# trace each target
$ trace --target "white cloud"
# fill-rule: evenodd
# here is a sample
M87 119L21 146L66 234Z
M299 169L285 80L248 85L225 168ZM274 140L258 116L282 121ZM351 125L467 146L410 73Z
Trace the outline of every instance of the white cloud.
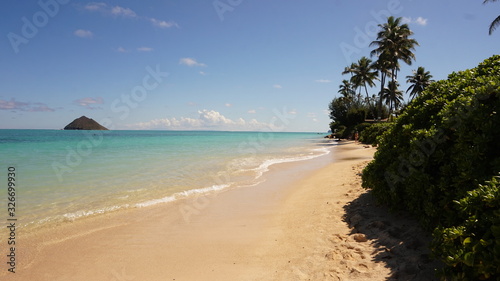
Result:
M153 48L147 47L141 47L137 48L137 51L144 52L148 52L153 51Z
M296 111L296 109L293 109L289 111L288 114L295 115L299 112Z
M228 107L232 107L232 104L228 103L225 103L225 106Z
M282 86L278 84L276 84L272 86L274 87L272 88L281 89L282 89Z
M256 110L254 109L250 110L249 109L247 113L251 114L255 114L256 112Z
M317 79L319 80L315 80L315 82L320 83L331 83L331 80L323 79Z
M94 98L90 97L86 97L81 99L75 100L75 103L79 105L80 106L85 107L89 109L100 109L100 107L94 107L94 105L103 104L104 104L104 101L102 97L98 97Z
M199 74L205 76L207 75L207 73L203 71L200 71Z
M126 48L120 47L116 49L117 52L124 53L128 52L128 50L124 49Z
M418 24L424 26L428 25L427 24L428 19L422 18L423 17L419 17L414 21Z
M74 30L74 35L82 38L89 38L93 37L93 33L92 32L88 30L79 29L75 31Z
M137 18L143 20L149 21L153 26L161 28L168 28L175 27L179 28L179 26L176 22L172 21L159 20L159 19L137 15L137 13L131 9L119 6L109 6L108 4L101 2L93 2L84 6L83 8L88 11L95 12L99 12L104 15L111 16L127 18Z
M2 100L0 98L0 110L24 110L29 104L30 103L23 102L19 102L14 100L16 99L12 98L10 101Z
M48 107L46 104L38 102L21 102L17 101L13 98L12 97L10 101L0 99L0 110L8 110L14 112L20 111L33 112L53 112L56 110L55 109Z
M108 4L101 2L93 2L84 6L84 9L90 11L96 11L100 12L104 14L110 14L115 16L119 16L133 18L137 17L137 15L134 11L129 8L126 8L119 6L110 7Z
M37 106L32 107L29 111L32 112L53 112L56 110L52 108L51 108L46 105L42 103L35 103Z
M422 17L418 17L415 19L414 19L411 17L403 17L402 20L402 22L407 24L414 23L421 26L426 26L428 21L428 19Z
M160 20L153 18L149 18L150 21L154 26L162 28L168 28L175 27L179 28L179 26L176 22L172 21L167 21Z
M106 9L107 8L107 4L100 2L91 2L93 3L89 3L83 8L90 11L102 11Z
M207 66L206 64L197 62L195 59L191 58L182 58L179 60L179 64L186 65L191 67L192 66L206 67Z
M116 7L111 8L111 14L118 16L128 17L132 18L137 17L137 14L132 10L128 8L124 8L119 6L114 6Z
M241 123L241 118L236 121L236 122L231 120L227 118L220 113L216 111L212 110L202 110L197 112L201 115L199 115L199 120L204 124L208 126L237 124L236 123L240 122L240 124L245 124L243 123L245 122Z
M317 115L317 114L313 112L309 112L308 114L307 112L307 117L309 118L314 122L318 122Z
M198 111L199 116L196 118L183 117L177 118L174 117L170 118L156 119L144 122L128 125L128 127L136 129L162 129L185 130L194 130L205 129L245 131L254 130L261 130L266 129L271 130L275 129L273 125L259 122L255 118L248 121L240 118L234 120L226 117L219 112L212 110L203 109Z

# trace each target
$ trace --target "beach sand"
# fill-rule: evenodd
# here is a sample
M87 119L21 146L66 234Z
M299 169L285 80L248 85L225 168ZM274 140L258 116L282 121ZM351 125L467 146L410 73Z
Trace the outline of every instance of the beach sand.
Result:
M375 203L369 192L361 188L360 172L373 156L375 149L351 142L344 142L332 148L332 153L326 156L306 161L274 165L266 175L266 182L260 184L144 208L121 211L64 224L33 234L19 232L16 274L0 272L0 280L15 280L188 280L432 280L434 264L428 257L427 247L428 239L413 221L400 214L391 214Z

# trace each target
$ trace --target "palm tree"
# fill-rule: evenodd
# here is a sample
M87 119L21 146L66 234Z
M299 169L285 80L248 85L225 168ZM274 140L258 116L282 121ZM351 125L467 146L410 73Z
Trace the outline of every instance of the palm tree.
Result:
M342 71L342 75L349 74L351 75L350 81L351 85L354 90L358 89L361 85L354 83L353 77L357 71L358 65L355 63L351 63L351 65L347 67L345 67L343 73ZM359 82L358 80L357 82Z
M361 88L364 87L366 96L366 101L371 109L372 109L369 94L367 88L375 86L374 80L378 80L377 73L375 66L370 59L366 57L362 57L357 63L353 63L350 67L346 68L343 74L351 73L351 77L350 82L355 88L359 88L359 96L361 96Z
M339 92L342 96L344 98L352 100L355 95L355 90L354 92L353 85L347 80L343 80L341 85L339 87L338 94Z
M424 91L427 86L431 84L435 80L431 80L432 76L429 71L425 71L425 67L418 67L418 69L413 71L413 75L407 76L406 75L407 80L408 81L406 82L411 84L409 88L406 90L407 94L410 90L410 102L414 97L418 96Z
M383 95L387 76L391 76L391 72L389 71L390 65L389 60L384 58L382 54L379 58L374 64L375 68L379 71L380 75L380 88L381 86L379 93L378 92L379 98L377 108L377 116L381 118L383 118L382 113Z
M347 67L345 67L343 73L342 71L342 75L348 74L351 73L351 77L353 75L353 71L356 66L355 67L355 63L351 63L351 65Z
M399 85L400 84L396 81L392 81L388 82L388 87L384 89L383 95L383 99L386 101L386 105L390 106L389 107L389 119L391 116L393 108L396 110L402 105L403 101L403 93L402 91L398 89Z
M351 81L354 85L358 85L359 87L363 86L365 90L366 98L369 99L369 95L368 93L367 86L371 87L375 86L374 80L378 80L377 73L375 69L374 65L371 60L363 56L355 65L353 72L353 76L351 77Z
M500 25L500 16L499 16L490 24L489 31L489 35L491 35L496 28ZM496 2L499 0L484 0L483 4L485 4L489 2Z
M402 61L410 66L415 57L413 50L420 44L414 39L410 38L413 33L407 24L401 24L402 18L395 18L392 16L387 18L387 23L379 24L380 30L377 34L377 39L369 45L377 47L371 52L371 56L378 56L377 64L379 69L382 82L381 89L381 94L383 94L385 87L385 78L390 75L393 86L397 84L397 75L400 68L399 61Z

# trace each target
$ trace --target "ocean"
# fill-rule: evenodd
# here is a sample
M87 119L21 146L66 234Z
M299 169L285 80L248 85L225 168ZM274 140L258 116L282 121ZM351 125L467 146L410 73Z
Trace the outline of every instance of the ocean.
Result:
M8 183L13 181L15 189L15 215L19 228L34 228L124 209L139 208L166 203L190 196L227 189L255 185L264 180L263 176L272 164L307 160L327 154L331 151L322 135L314 133L191 131L75 131L53 130L0 130L0 184L5 187L0 197L0 205L6 207L12 198L8 193ZM7 207L3 211L7 216Z

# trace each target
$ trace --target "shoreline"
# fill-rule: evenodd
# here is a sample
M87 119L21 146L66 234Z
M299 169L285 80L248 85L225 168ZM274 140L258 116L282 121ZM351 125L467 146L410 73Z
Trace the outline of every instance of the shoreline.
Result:
M106 213L83 217L70 221L55 222L48 225L35 228L35 233L25 232L23 227L18 234L22 238L24 246L17 249L18 255L26 261L16 271L22 274L17 274L13 277L28 278L39 278L39 271L46 271L47 265L59 263L57 258L63 251L48 249L52 247L63 247L67 249L73 249L72 243L79 244L83 241L102 240L101 233L105 233L106 238L121 234L119 229L128 228L127 231L132 232L129 226L135 223L140 224L146 221L150 224L155 224L154 220L157 219L167 226L181 227L196 223L200 214L215 201L220 201L219 197L226 197L225 193L235 194L238 201L244 201L243 197L263 195L256 189L260 188L265 192L271 192L270 186L279 183L275 186L283 189L297 177L293 172L298 171L300 176L307 171L312 172L317 166L324 166L329 160L330 153L304 160L280 162L269 166L269 170L262 177L267 180L256 185L232 187L205 193L195 193L191 196L181 197L175 200L149 206L120 209ZM224 199L224 213L229 203L228 199ZM54 261L39 263L40 259ZM37 269L33 269L33 265L40 263ZM168 213L168 215L160 218L160 214ZM305 163L315 163L304 167ZM0 277L4 276L5 272L0 272ZM86 280L87 276L83 276L81 280ZM248 209L244 212L254 212ZM231 214L220 214L226 216ZM75 276L71 275L73 281ZM269 182L269 175L272 179Z
M174 157L172 161L164 161L170 157L154 156L134 157L118 163L114 160L94 165L90 163L79 165L74 168L74 172L68 171L65 181L55 182L55 174L45 162L31 167L48 167L49 171L32 169L27 169L23 176L25 194L24 199L25 208L20 227L28 232L36 231L47 226L67 223L126 209L132 209L167 203L202 193L209 193L258 184L261 180L262 175L267 173L269 166L284 163L302 161L317 157L329 152L329 147L323 139L309 138L290 139L284 134L285 144L278 138L275 144L270 143L268 151L260 146L261 151L243 150L234 153L235 143L245 144L250 142L252 135L230 141L232 148L220 156L208 157L212 151L201 155L194 149L181 157L182 161ZM221 155L221 146L208 145L217 152L213 155ZM138 165L142 168L129 168L142 161L153 164ZM32 175L42 174L46 177L39 180ZM29 164L23 160L18 164L21 168ZM113 155L107 158L113 159L118 158L115 150ZM99 148L103 150L104 145L92 152L97 156ZM174 144L169 144L164 152L171 156L167 148ZM170 163L180 163L175 169ZM211 162L204 167L205 159ZM91 178L79 175L92 174ZM277 145L284 146L278 149L272 147ZM251 145L262 145L259 141ZM41 159L43 155L38 156L33 159ZM20 157L12 156L14 160ZM110 139L108 145L114 140ZM88 157L94 159L100 157ZM150 155L151 151L145 154Z
M31 236L20 237L18 256L24 263L14 276L8 276L14 280L120 280L221 280L309 280L344 280L343 276L358 280L372 280L368 273L383 281L392 271L383 263L370 260L370 254L378 248L370 242L356 243L349 218L344 218L347 210L343 208L367 192L360 188L359 169L371 159L375 150L352 142L345 142L333 148L330 154L310 160L272 165L267 177L267 181L256 186L237 188L143 208L120 211L63 225Z

